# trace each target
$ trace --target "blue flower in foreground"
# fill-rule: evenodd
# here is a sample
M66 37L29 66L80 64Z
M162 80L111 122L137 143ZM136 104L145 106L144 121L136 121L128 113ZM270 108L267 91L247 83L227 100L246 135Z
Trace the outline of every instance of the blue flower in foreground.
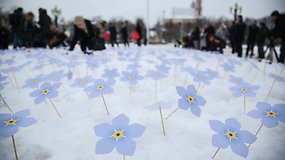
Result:
M188 110L186 109L190 108L191 112L195 115L199 117L201 112L201 110L199 106L203 106L206 104L206 100L201 96L197 95L197 91L193 85L189 85L187 88L187 90L183 87L178 86L177 88L176 86L176 90L179 96L183 97L181 98L180 98L178 102L179 108L183 109L184 110Z
M194 75L193 75L195 83L196 82L201 82L205 84L209 84L208 85L210 84L210 80L212 80L208 77L210 77L206 72L202 71L196 71Z
M42 102L47 98L53 98L58 96L58 92L57 90L60 86L62 84L58 83L51 85L51 84L47 82L43 84L40 87L40 89L38 89L30 93L31 98L32 97L36 97L35 101L34 99L35 104L38 104Z
M235 70L233 69L235 69L234 65L228 64L229 63L224 63L220 66L222 66L225 72L235 72Z
M95 80L95 81L93 85L86 88L83 90L90 93L89 96L91 98L97 97L98 96L102 93L103 94L109 94L113 93L113 88L111 86L115 83L112 81L108 81L106 82L102 79L99 79Z
M254 85L250 85L246 83L241 83L243 84L240 84L236 86L229 88L232 92L234 98L235 97L239 97L243 95L247 96L248 97L255 97L256 95L256 90L257 90L261 87Z
M282 77L272 73L269 73L268 76L274 79L279 82L285 82L285 79Z
M267 127L270 128L277 126L279 121L285 123L285 104L275 104L272 108L270 104L263 102L258 102L256 105L257 110L253 110L249 112L248 113L247 115L253 118L258 119L262 119L261 122L263 124Z
M0 82L6 80L7 78L7 76L2 76L2 74L0 74Z
M230 118L225 120L225 124L217 120L209 120L209 122L211 129L217 133L212 136L212 145L218 147L225 149L229 146L231 146L232 151L237 154L245 158L247 157L248 153L248 147L244 143L251 144L255 142L257 138L253 134L246 130L240 130L241 126L239 122L234 118Z
M214 71L210 69L208 69L205 71L206 75L207 73L210 80L217 78L222 78L219 76L219 72Z
M169 72L170 68L171 67L169 67L164 63L160 65L157 65L156 68L160 71L167 73Z
M127 81L131 84L133 85L137 83L139 81L137 80L142 80L143 78L143 77L139 75L137 71L133 71L129 72L124 71L122 72L123 76L120 80L123 81Z
M77 78L75 79L73 84L70 86L75 87L85 88L89 83L94 82L94 79L90 76L86 76L82 78Z
M53 81L57 82L61 80L65 75L63 70L59 71L53 72L49 74L47 74L44 78L44 80L49 81Z
M159 71L158 71L151 70L147 72L149 73L145 76L147 76L155 80L159 80L159 79L167 77L166 73Z
M0 82L0 90L3 90L6 84L7 86L8 82L3 82L5 83Z
M135 64L129 64L127 67L127 69L134 70L138 70L136 69L143 67L137 63L133 63Z
M236 77L232 75L230 75L230 77L228 81L233 83L237 85L244 83L245 83L243 79L238 77Z
M20 111L16 113L13 115L8 113L2 114L0 114L0 136L6 138L7 138L13 135L18 132L20 126L21 127L27 127L32 125L36 123L37 122L34 118L30 118L28 117L30 114L30 110L27 109L27 110Z
M130 156L134 154L136 147L136 143L131 139L133 138L137 138L141 136L144 132L145 131L145 127L141 125L136 123L129 125L129 118L124 115L125 114L120 114L120 115L116 117L112 120L112 124L104 123L98 125L94 127L95 135L103 138L96 143L96 147L95 152L97 154L106 154L112 152L112 151L115 147L119 153L125 155L130 155Z
M22 88L35 88L39 86L39 83L43 81L43 75L39 75L34 78L30 78L26 80L24 86L23 84Z
M116 68L112 69L105 69L103 75L102 73L102 77L108 78L109 79L113 79L120 76L120 75L117 70Z

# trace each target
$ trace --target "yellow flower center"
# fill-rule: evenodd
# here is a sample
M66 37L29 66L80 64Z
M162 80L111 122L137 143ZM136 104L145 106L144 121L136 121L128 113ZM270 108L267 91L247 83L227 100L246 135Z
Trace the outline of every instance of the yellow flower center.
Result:
M38 81L34 80L32 82L33 84L37 82Z
M158 76L158 73L154 73L154 76Z
M116 139L121 139L124 134L124 133L119 130L113 133L113 138Z
M230 67L228 66L225 68L230 69Z
M233 139L237 136L231 131L228 131L226 134L228 135L226 136L230 138Z
M269 112L268 110L267 115L272 117L276 116L276 112L270 111Z
M112 76L114 74L111 72L107 75Z
M103 89L104 87L101 85L97 87L99 90Z
M237 83L240 83L240 80L236 80Z
M210 73L210 75L214 75L214 73Z
M132 68L136 68L135 64L134 66L133 64Z
M243 92L247 92L247 90L248 89L244 88L240 90Z
M132 75L130 75L129 78L133 79L135 77Z
M49 91L47 89L42 92L42 93L46 95Z
M14 71L14 69L10 69L10 71Z
M161 70L165 70L164 66L163 68L162 66Z
M53 75L49 77L54 78L56 77Z
M194 103L194 98L190 96L188 97L188 101L192 103L193 101Z
M203 79L204 79L204 76L201 76L198 78Z
M188 68L185 70L189 71L192 69Z
M16 121L15 119L10 119L12 120L8 120L6 123L7 125L11 125L17 122Z
M81 80L80 83L85 83L87 81L85 80Z

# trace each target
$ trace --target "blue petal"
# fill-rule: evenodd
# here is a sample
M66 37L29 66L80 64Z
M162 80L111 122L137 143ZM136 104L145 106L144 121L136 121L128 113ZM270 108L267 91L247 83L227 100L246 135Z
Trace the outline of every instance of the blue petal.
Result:
M130 138L123 138L121 139L117 142L116 147L117 151L121 154L128 155L130 156L134 154L136 147L136 143Z
M185 98L181 98L180 100L179 98L178 104L179 108L184 109L182 110L186 110L190 107L190 103L189 105L190 101L189 103Z
M47 96L49 98L54 98L58 96L58 92L56 91L52 91L48 93Z
M246 91L244 95L248 97L255 97L256 95L257 94L253 91L247 91L247 93Z
M220 134L221 134L225 133L226 129L225 125L221 122L217 120L209 120L209 124L212 130Z
M6 121L7 121L11 119L12 118L14 117L9 113L3 113L5 114L0 114L0 121L3 121L1 120Z
M285 104L276 104L272 107L276 109L275 110L279 113L284 114L282 115L281 116L285 117L284 113L285 115Z
M201 112L201 109L197 106L193 107L190 107L191 112L195 115L199 117Z
M204 106L206 104L206 100L201 96L196 96L196 100L197 100L200 106Z
M61 83L57 83L53 85L52 85L50 89L54 90L58 89L61 85Z
M182 97L187 97L187 93L184 87L177 86L176 89L178 95Z
M46 97L44 96L41 96L37 97L34 101L35 104L38 104L44 101Z
M263 111L267 110L271 108L271 105L269 103L263 102L259 102L256 104L256 108L257 108L262 111Z
M16 126L7 126L5 127L1 127L0 130L0 136L6 138L7 138L13 135L18 132L18 127Z
M35 97L41 94L41 91L40 90L36 90L34 91L29 94L31 97Z
M103 124L100 124L94 127L94 131L96 136L103 137L108 137L112 135L114 131L114 129L111 124L105 123L101 123Z
M231 148L233 152L245 158L248 156L248 148L245 144L238 142L239 143L235 143L231 144Z
M234 118L230 118L225 120L225 125L230 128L233 128L237 130L240 130L241 126L239 122Z
M233 97L239 97L245 94L243 93L245 92L240 91L236 91L232 93Z
M216 134L212 136L212 145L218 147L223 148L223 149L227 147L228 147L229 143L229 142L226 137L220 134Z
M96 147L95 152L97 154L106 154L112 152L112 151L114 148L116 144L116 140L114 138L110 137L107 137L103 138L96 143Z
M239 133L239 140L241 140L243 142L250 144L254 143L256 141L257 137L253 135L253 134L246 130L241 130Z
M129 118L123 114L120 114L120 115L116 117L112 120L112 124L113 128L118 129L116 130L125 129L127 126L128 128Z
M261 123L265 125L266 127L270 128L274 127L278 125L278 120L276 118L267 117L263 119L262 119Z
M145 129L145 127L139 124L136 123L131 125L127 128L125 132L126 132L126 136L130 138L135 138L139 137L144 133Z
M249 112L248 111L247 115L253 118L257 119L262 118L262 116L258 110L253 110Z
M22 119L16 122L16 126L17 125L20 127L27 127L32 125L36 123L37 121L33 118L25 118L23 119Z
M113 93L113 88L109 87L108 87L104 89L102 93L106 94L110 94Z

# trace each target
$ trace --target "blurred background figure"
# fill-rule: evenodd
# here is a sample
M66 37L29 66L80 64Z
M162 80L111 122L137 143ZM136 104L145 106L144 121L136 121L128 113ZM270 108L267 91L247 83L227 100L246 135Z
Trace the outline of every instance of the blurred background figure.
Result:
M49 37L50 39L51 30L50 30L52 22L50 17L47 14L47 13L46 9L40 8L39 9L39 21L38 23L40 27L41 43L42 47L45 48L48 43Z
M251 58L253 57L254 53L254 48L256 41L256 37L259 31L259 29L257 25L257 21L255 20L254 20L252 25L249 26L249 31L247 39L247 44L246 57L248 57L248 53L251 52L250 57Z
M106 49L105 46L105 41L104 37L105 31L106 21L102 21L99 25L98 30L98 36L96 37L95 50L102 50Z
M119 45L117 41L117 31L115 25L112 23L109 24L110 38L111 45L113 48L116 43L119 48Z
M264 53L265 55L264 50L265 41L269 33L269 31L266 25L264 25L266 24L262 22L260 23L259 32L257 34L256 39L256 43L258 47L258 58L260 62L261 60L261 59L265 58Z
M86 48L90 49L88 50L94 49L95 41L94 31L89 20L85 19L81 16L76 16L74 19L74 33L73 38L70 45L70 50L72 51L79 40L81 49L85 54L91 54L91 53L86 51Z
M137 21L135 29L139 36L137 40L137 45L140 46L141 46L142 33L142 29L139 21Z
M3 24L5 23L0 22L0 50L8 49L9 42L9 38L10 32L7 26L8 25Z
M35 27L33 19L34 21L34 14L32 12L28 12L27 14L26 12L24 19L22 19L21 23L21 27L20 27L21 29L20 36L22 40L22 43L24 47L29 48L33 47L33 38L35 34Z
M193 45L195 49L200 49L200 30L198 26L196 26L191 36L192 36L193 41Z
M246 27L245 23L243 22L243 18L240 14L237 19L237 22L235 26L235 50L238 54L238 57L242 57L242 44L244 40L245 31Z
M228 30L228 37L230 44L231 49L232 47L232 54L236 53L235 52L235 45L236 47L235 42L235 21L233 21L229 23Z
M22 41L20 37L21 28L19 27L21 27L21 23L24 18L23 11L23 9L21 8L17 8L19 9L14 10L14 13L10 15L9 16L9 21L11 26L13 41L13 49L17 49L17 47L21 48L22 46Z
M281 44L279 62L284 64L285 48L285 14L281 14L277 11L273 11L275 12L272 12L271 17L274 22L275 22L275 26L273 30L273 35L272 39L275 38L281 38Z
M121 31L120 31L122 35L122 40L124 44L125 48L127 45L129 48L128 35L128 31L127 27L128 23L127 21L123 22L121 24Z

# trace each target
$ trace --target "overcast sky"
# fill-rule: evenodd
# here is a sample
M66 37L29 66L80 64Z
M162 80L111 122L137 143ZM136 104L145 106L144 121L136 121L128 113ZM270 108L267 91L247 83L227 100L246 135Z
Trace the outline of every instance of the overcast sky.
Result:
M32 11L38 18L38 8L42 7L47 9L50 16L51 16L51 10L56 4L62 11L62 16L66 19L71 20L74 16L81 15L89 19L95 16L101 16L104 20L109 20L112 18L123 18L129 20L134 21L137 17L146 18L146 5L147 0L0 0L0 4L2 11L12 11L13 8L21 6L25 12ZM203 16L210 17L217 17L224 16L230 18L234 17L229 12L230 6L233 6L236 2L242 6L242 15L246 17L260 18L269 15L273 10L277 10L280 12L285 12L285 0L202 0L202 5L203 9L202 12ZM165 17L172 18L172 8L188 8L193 0L150 0L150 24L152 25L156 23L158 19L161 19L163 15L163 11L165 11Z

